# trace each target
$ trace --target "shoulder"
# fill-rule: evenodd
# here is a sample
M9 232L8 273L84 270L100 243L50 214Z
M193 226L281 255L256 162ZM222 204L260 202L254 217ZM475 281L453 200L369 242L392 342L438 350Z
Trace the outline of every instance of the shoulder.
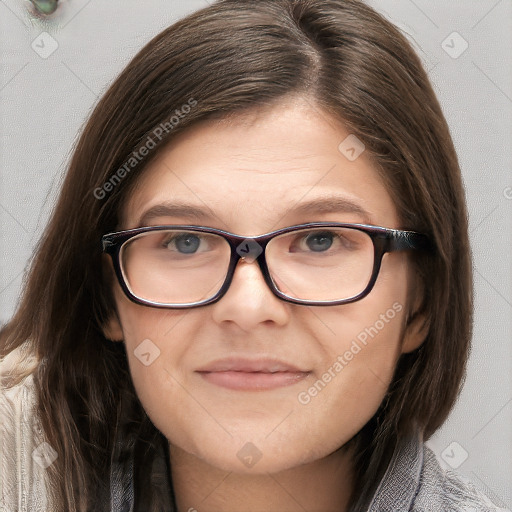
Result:
M395 511L424 512L440 511L447 512L512 512L508 509L500 508L472 484L453 472L445 471L441 466L434 453L423 441L423 436L419 433L400 442L396 449L385 473L370 503L368 512L397 512Z
M0 359L0 373L1 389L3 390L11 387L25 377L33 373L39 362L34 350L33 345L28 339L27 341Z
M442 468L432 450L425 445L422 445L423 460L418 489L412 509L415 512L425 512L433 510L442 510L448 512L510 512L509 509L499 507L495 504L473 484L461 476L451 471L447 471Z
M38 511L49 510L45 471L49 461L54 455L44 441L44 435L37 414L37 395L34 383L34 372L39 362L31 349L31 345L27 342L0 359L0 511Z

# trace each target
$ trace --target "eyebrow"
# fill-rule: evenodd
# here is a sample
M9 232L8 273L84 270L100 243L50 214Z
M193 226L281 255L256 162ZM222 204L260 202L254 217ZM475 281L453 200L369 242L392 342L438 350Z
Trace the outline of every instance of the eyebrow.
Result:
M365 223L370 223L371 214L358 204L348 199L336 196L330 196L326 197L322 197L296 205L285 211L283 217L293 214L298 215L307 215L337 213L349 213L358 215L363 217ZM193 221L207 221L217 216L208 208L180 202L165 202L160 204L153 206L142 214L138 223L139 226L146 226L152 219L163 217L178 217Z

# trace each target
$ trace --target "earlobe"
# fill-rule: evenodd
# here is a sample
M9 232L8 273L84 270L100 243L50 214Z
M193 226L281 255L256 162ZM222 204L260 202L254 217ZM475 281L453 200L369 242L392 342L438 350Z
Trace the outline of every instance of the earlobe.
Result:
M114 311L111 315L109 320L107 322L103 327L103 333L106 338L113 342L121 342L124 340L124 336L121 324L118 317L117 313Z
M117 313L114 308L108 320L102 327L102 330L105 337L106 338L113 342L124 341L124 336L121 324ZM106 254L102 254L102 263L104 275L107 281L108 286L112 287L115 281L114 272L111 259Z
M429 327L424 313L413 313L412 315L407 317L402 343L402 353L409 353L419 348L425 340L428 333Z
M409 353L419 348L425 340L429 331L429 322L427 318L426 310L424 302L425 294L425 289L424 284L416 273L414 272L412 267L409 267L411 284L409 291L407 303L410 305L406 314L405 323L403 330L402 347L402 353Z

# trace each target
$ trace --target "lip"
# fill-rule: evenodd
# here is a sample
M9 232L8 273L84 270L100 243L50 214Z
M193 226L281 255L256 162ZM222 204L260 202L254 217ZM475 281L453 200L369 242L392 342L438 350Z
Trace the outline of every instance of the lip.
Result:
M212 384L229 389L251 391L268 390L291 385L301 381L312 372L304 370L285 362L273 359L260 359L228 358L212 362L196 371L203 379Z

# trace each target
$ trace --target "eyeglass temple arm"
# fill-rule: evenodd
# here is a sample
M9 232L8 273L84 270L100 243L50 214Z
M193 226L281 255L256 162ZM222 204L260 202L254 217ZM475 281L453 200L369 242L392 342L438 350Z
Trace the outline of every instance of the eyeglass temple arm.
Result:
M394 230L391 233L391 237L389 240L389 250L404 250L415 249L428 251L432 249L432 244L427 236L423 234L412 231Z
M112 254L115 250L116 248L116 244L111 239L106 236L102 236L102 251L108 254Z

